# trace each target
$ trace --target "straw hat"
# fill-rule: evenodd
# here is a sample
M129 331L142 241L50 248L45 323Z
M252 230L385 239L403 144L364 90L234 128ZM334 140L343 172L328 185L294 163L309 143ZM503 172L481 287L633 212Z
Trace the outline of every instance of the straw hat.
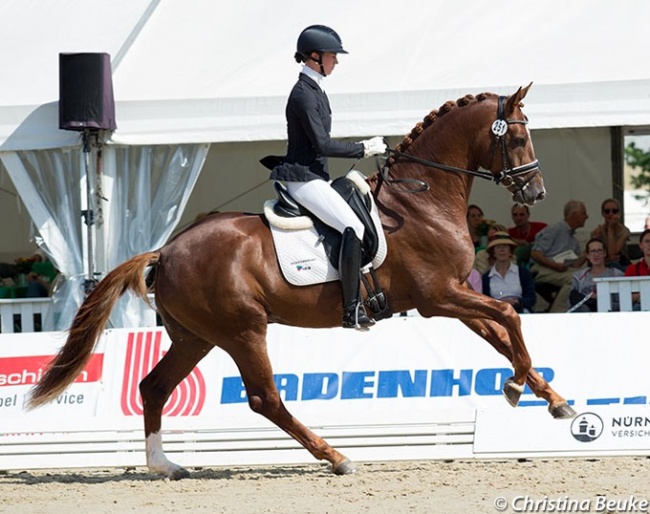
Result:
M491 249L498 245L509 245L515 248L517 245L510 236L507 232L496 232L492 238L491 237L487 246L487 250Z

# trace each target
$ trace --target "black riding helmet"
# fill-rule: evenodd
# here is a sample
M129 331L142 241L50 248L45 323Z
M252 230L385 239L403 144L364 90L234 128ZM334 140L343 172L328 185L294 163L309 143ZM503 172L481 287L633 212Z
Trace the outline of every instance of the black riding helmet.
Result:
M348 52L343 49L341 39L337 33L332 29L323 25L313 25L304 29L299 36L297 43L297 51L294 56L295 60L299 63L304 62L311 58L311 52L318 52L319 56L324 52L342 53L347 54ZM320 57L317 62L320 64Z

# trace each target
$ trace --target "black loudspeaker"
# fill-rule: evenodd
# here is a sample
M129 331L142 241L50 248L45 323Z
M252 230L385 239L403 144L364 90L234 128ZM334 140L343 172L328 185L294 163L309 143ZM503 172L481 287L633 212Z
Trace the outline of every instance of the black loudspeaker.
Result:
M117 128L115 118L115 108L113 94L110 57L107 53L60 53L59 58L59 129L81 131L88 129L93 130L113 130Z

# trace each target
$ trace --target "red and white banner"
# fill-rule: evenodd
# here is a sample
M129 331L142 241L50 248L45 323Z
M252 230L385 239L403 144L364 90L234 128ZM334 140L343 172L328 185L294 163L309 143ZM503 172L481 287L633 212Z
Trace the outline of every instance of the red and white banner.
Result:
M505 448L498 438L485 437L498 428L499 418L488 413L505 412L503 423L509 425L508 416L516 416L519 424L549 435L542 451L554 451L552 432L563 422L570 431L571 421L554 421L546 411L546 404L526 388L517 410L508 407L500 391L513 370L507 360L458 321L441 318L397 317L381 322L368 333L337 329L306 330L276 325L269 326L268 348L278 389L290 413L321 435L347 429L376 434L377 427L387 426L396 434L403 427L428 427L476 423L481 455L522 450L517 438L512 438L513 448ZM137 385L168 350L170 342L163 329L106 330L85 370L67 390L47 406L30 412L23 410L24 399L64 342L65 333L0 335L0 469L16 466L17 457L3 463L2 445L18 434L66 433L81 430L142 430L142 402ZM650 313L601 313L597 314L543 314L522 316L524 335L535 366L545 379L581 413L613 406L638 411L647 407L650 396L650 376L647 372L650 350L643 335L650 319ZM229 355L215 347L176 389L164 409L163 430L209 430L250 435L275 426L249 409L239 372ZM381 449L370 449L369 439L362 458L383 459ZM473 439L470 433L460 456L471 456ZM400 458L396 444L390 458ZM563 443L556 445L559 452L567 449Z

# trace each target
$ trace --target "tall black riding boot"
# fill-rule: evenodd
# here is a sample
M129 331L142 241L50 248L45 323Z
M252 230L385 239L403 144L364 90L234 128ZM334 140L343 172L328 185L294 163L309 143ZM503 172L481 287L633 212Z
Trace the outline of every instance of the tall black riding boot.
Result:
M342 289L343 307L343 321L342 323L344 328L355 328L359 330L366 330L375 323L366 314L360 299L360 280L359 276L361 263L361 243L352 228L348 227L343 233L339 258L339 272Z

